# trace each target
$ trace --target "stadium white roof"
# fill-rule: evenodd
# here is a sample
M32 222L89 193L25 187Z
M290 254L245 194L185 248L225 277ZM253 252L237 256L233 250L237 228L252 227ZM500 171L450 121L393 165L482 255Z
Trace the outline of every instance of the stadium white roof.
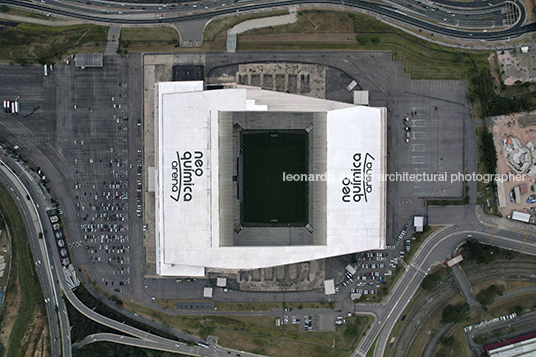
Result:
M374 108L252 88L244 88L203 91L203 82L166 82L155 84L155 140L157 176L156 181L156 227L157 273L166 276L204 276L205 268L222 269L250 269L295 263L373 249L383 249L385 245L385 183L380 181L380 175L386 171L386 108ZM225 179L222 174L228 168L220 167L219 152L227 149L221 135L228 129L220 126L219 113L237 111L317 112L325 113L327 182L326 189L326 244L301 246L220 246L222 204L219 181Z

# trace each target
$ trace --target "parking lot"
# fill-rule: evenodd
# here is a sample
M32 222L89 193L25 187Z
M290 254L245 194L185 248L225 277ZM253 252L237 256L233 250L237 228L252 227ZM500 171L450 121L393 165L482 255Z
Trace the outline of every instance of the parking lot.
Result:
M21 108L19 115L5 114L1 117L5 128L3 138L31 162L36 163L36 171L43 180L49 183L55 198L54 206L65 227L67 245L79 274L79 268L84 265L93 279L109 292L135 294L135 289L131 289L133 275L137 275L137 286L142 284L141 214L143 207L142 196L141 128L139 92L140 79L137 73L137 63L141 58L135 55L129 59L118 56L105 57L103 68L76 68L72 58L57 64L45 77L42 66L26 68L0 68L0 78L18 86L4 86L0 93L7 100L15 100L18 96ZM68 259L65 247L60 245L59 250L62 259Z
M72 82L68 100L61 109L69 113L71 126L73 135L69 144L70 148L66 156L74 163L75 179L71 184L74 191L74 203L79 224L78 229L81 233L78 240L71 239L70 247L76 261L85 264L91 276L107 290L116 294L131 293L132 273L136 268L135 259L140 257L140 235L131 233L141 231L141 214L142 210L141 193L142 179L141 144L138 121L140 108L129 82L129 61L114 56L114 60L105 61L104 68L90 68L83 70L64 64L63 68L65 76L59 79Z
M147 161L151 167L153 141L148 134L143 149L142 130L149 132L152 127L150 93L142 88L141 55L131 54L129 58L117 56L104 57L104 68L76 68L73 64L59 63L45 78L42 67L0 67L0 77L4 84L0 90L3 100L13 100L20 95L21 113L17 116L9 114L2 116L3 131L0 138L12 146L20 146L19 152L30 161L38 163L49 181L68 235L67 239L76 268L85 265L92 278L110 292L142 300L148 296L159 296L198 298L202 296L202 281L191 283L178 283L173 279L143 279L144 271L154 275L154 236L154 223L146 218L147 227L143 226L141 216L154 209L154 202L143 197L151 197L143 175ZM463 172L465 165L464 146L468 139L465 133L469 109L465 83L460 81L413 81L401 72L400 64L392 62L387 53L341 52L329 57L329 65L339 68L352 77L341 77L337 84L327 85L326 92L330 99L349 100L344 86L349 79L356 78L361 89L370 90L370 105L388 107L388 173L398 172L419 173ZM463 195L463 183L413 182L388 182L387 249L378 256L361 255L356 264L357 272L345 287L342 283L349 279L344 273L336 280L341 291L374 294L382 277L388 276L409 238L411 242L412 228L406 225L414 214L427 214L421 198L437 197L448 198ZM264 60L265 53L244 53L209 55L191 55L209 71L212 66ZM171 63L180 63L188 59L182 55L169 62L169 74L156 63L154 80L171 77ZM295 61L296 53L273 53L273 61ZM321 52L307 53L309 63L324 63L328 61ZM216 296L228 300L237 298L233 292ZM145 115L142 115L142 90L145 95ZM240 293L240 299L250 300L249 293ZM145 82L145 89L152 87L152 83ZM146 245L141 244L146 233Z

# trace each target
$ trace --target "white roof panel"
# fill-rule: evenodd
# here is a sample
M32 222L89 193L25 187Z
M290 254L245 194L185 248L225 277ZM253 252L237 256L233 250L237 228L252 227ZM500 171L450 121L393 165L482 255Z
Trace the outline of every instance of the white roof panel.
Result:
M205 267L224 269L250 269L294 263L372 249L382 249L385 245L385 187L378 177L385 169L385 109L364 107L318 99L248 88L202 91L202 82L157 83L155 107L157 131L156 146L157 175L156 182L156 244L158 265L157 273L161 275L203 276ZM218 112L256 110L326 112L327 146L327 168L329 180L327 184L327 244L310 246L234 246L219 247L219 139ZM353 194L344 194L346 186Z

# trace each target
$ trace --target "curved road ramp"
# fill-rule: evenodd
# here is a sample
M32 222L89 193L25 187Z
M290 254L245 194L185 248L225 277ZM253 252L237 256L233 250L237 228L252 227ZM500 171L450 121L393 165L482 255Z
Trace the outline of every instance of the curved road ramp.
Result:
M298 20L297 7L293 6L289 8L289 14L287 15L278 16L255 19L250 20L242 22L238 24L229 30L227 34L227 44L226 46L227 52L235 52L237 45L237 35L244 32L255 29L273 26L278 26L288 24L296 23Z

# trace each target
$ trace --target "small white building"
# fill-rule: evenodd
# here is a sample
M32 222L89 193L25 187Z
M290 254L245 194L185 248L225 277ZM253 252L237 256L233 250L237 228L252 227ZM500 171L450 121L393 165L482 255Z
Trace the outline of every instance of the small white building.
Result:
M203 293L203 297L206 298L212 298L213 296L213 288L211 287L204 287Z
M415 216L414 218L414 222L415 232L423 232L424 226L424 217L422 216Z
M530 221L531 215L526 213L515 211L513 211L512 218L512 220L520 221L525 223L529 223Z
M227 282L227 278L223 277L218 277L217 280L217 286L220 287L226 287Z
M324 287L325 293L326 295L330 295L335 294L335 287L334 280L332 279L328 280L325 280L324 283Z

